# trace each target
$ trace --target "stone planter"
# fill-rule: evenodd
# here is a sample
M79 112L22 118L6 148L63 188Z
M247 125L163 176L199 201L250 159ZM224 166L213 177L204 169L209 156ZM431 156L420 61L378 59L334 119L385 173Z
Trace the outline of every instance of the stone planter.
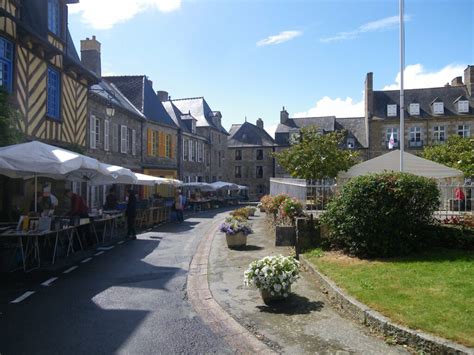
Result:
M255 217L255 212L256 211L253 210L249 211L249 216L253 217L254 215Z
M271 293L269 291L265 290L260 290L260 294L264 303L267 305L271 304L275 302L280 302L286 299L283 295L271 295ZM287 292L289 295L291 292L291 285Z
M262 207L259 207L260 212L264 213L265 212L267 211Z
M276 226L275 229L275 245L278 246L294 246L296 242L296 228L292 226Z
M241 247L246 245L247 241L247 236L242 232L238 232L240 233L232 234L226 234L226 241L229 248Z

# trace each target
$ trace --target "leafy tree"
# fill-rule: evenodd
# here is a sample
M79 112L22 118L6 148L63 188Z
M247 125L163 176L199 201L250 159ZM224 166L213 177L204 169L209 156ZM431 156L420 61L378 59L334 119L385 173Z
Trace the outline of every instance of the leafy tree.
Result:
M10 103L8 101L8 93L1 89L0 90L0 146L5 146L14 144L18 143L22 141L22 136L16 126L17 114L11 107Z
M359 153L346 149L342 149L342 145L346 136L346 132L333 132L326 134L321 134L319 130L315 127L308 127L302 129L300 133L299 142L286 149L281 152L275 154L278 163L295 178L314 179L335 178L340 171L345 171L355 164Z
M457 135L454 135L449 137L446 143L427 147L423 150L423 157L441 164L460 170L468 177L474 176L474 139L470 138L463 138Z

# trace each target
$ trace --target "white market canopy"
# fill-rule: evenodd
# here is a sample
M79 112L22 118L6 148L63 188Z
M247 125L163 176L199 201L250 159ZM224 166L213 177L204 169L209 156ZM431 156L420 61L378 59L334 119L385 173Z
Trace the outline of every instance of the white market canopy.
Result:
M237 184L238 190L242 191L240 190L249 190L249 187L248 186L238 185Z
M105 176L111 176L106 165L101 163L97 160L74 152L36 141L26 143L18 144L0 148L0 174L13 178L30 178L34 176L38 176L47 177L55 179L82 180L91 180Z
M459 170L447 167L443 165L417 156L406 152L404 152L404 172L411 173L415 175L437 179L456 178L463 177L463 173ZM400 150L395 150L381 156L374 158L351 167L348 171L339 173L338 178L342 179L346 179L370 173L381 173L385 171L399 171L400 165Z
M122 184L136 184L138 180L134 173L130 169L119 166L101 163L107 170L110 175L98 177L92 181L93 185Z
M181 181L174 179L163 178L157 177L152 176L139 173L133 173L136 179L136 180L135 184L140 185L152 186L165 184L177 186L181 185L182 183Z
M203 191L214 191L218 189L208 183L202 182L191 182L189 183L184 183L183 182L182 187L193 188L199 189Z
M219 190L219 189L232 190L237 190L239 189L238 185L228 182L219 181L209 184L212 186L216 189Z

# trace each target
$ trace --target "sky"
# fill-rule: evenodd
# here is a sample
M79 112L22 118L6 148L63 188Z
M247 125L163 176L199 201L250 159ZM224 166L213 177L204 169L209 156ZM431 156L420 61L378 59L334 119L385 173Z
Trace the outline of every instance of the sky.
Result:
M232 124L255 121L261 117L271 135L279 122L280 111L284 105L291 117L334 115L338 117L352 117L363 116L363 91L366 72L374 72L374 89L379 90L398 89L400 78L398 0L81 0L79 4L69 4L69 27L78 50L80 40L95 35L102 44L102 75L147 75L154 84L154 90L167 90L172 98L204 96L212 109L222 113L224 127L229 129ZM466 65L474 65L474 0L405 0L406 63L405 74L405 88L442 86L457 76L462 76Z

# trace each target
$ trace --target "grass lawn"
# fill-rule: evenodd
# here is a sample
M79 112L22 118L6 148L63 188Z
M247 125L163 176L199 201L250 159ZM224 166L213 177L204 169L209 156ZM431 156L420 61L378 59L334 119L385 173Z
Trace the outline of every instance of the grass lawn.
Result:
M471 347L474 346L474 251L467 251L439 249L409 257L372 261L362 260L331 252L322 254L318 249L304 255L322 272L329 277L338 285L360 301L383 314L399 324L431 333Z

